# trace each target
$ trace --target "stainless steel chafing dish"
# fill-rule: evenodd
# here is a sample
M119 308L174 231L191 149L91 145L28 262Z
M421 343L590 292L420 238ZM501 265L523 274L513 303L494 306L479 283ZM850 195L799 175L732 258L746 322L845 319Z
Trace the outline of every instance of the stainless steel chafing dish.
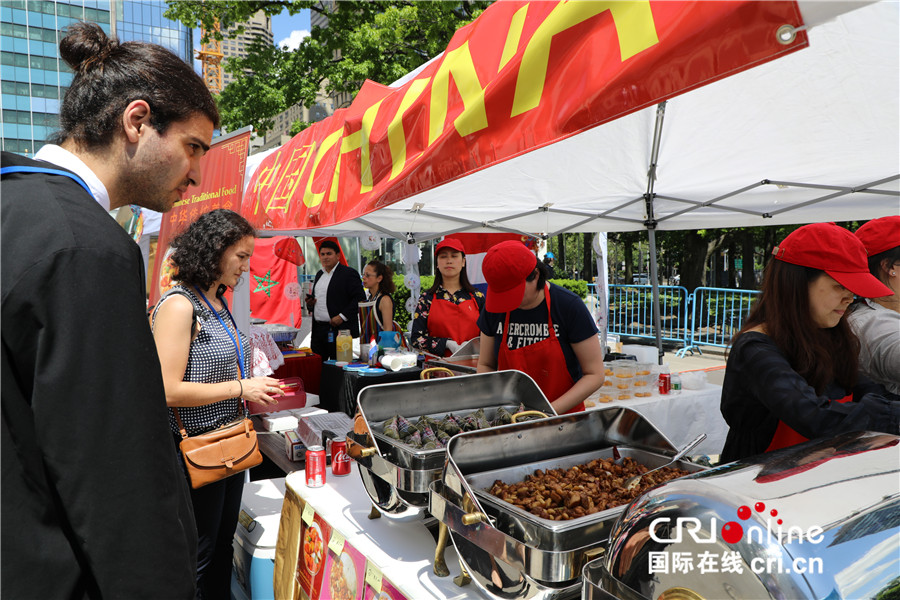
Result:
M631 409L616 407L508 425L486 431L474 431L457 435L448 443L447 463L442 480L432 484L430 512L448 527L461 562L476 583L489 594L504 598L548 599L577 597L581 588L580 578L582 566L603 550L614 520L625 510L624 505L568 521L553 521L542 519L489 495L487 490L496 479L509 483L519 481L536 469L567 467L612 455L614 445L623 456L629 456L650 467L664 465L677 450L651 423ZM706 468L680 460L672 466L689 471L698 471Z
M497 372L410 382L376 385L363 388L358 395L358 403L370 435L348 434L348 453L359 465L359 472L365 487L374 504L384 513L405 518L417 516L428 508L429 484L439 479L446 459L446 449L418 450L384 435L382 431L383 422L399 414L412 421L426 414L439 420L449 413L465 415L483 408L488 419L492 419L497 409L503 407L514 413L521 403L527 410L556 415L551 406L535 382L525 374L517 371Z
M896 585L900 552L900 437L872 432L853 432L829 439L822 439L720 466L704 473L663 484L633 502L615 526L605 555L585 566L583 573L583 598L593 600L697 600L729 598L845 599L895 597L883 592ZM698 558L706 552L705 572L700 572ZM732 560L727 571L723 568L726 554ZM677 556L682 569L673 568ZM686 562L692 561L693 569L685 570Z
M480 353L480 338L474 338L466 342L454 353L448 357L439 357L432 355L428 355L428 359L425 363L425 367L441 367L446 368L457 373L468 374L475 374Z

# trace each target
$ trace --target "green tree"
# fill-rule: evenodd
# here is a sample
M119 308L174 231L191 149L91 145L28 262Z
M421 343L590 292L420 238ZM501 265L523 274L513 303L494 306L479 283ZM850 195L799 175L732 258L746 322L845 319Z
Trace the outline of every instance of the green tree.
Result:
M239 77L224 89L218 100L224 126L228 131L252 124L257 131L268 131L273 125L272 117L298 103L312 107L319 92L356 94L365 79L388 85L442 52L457 29L475 19L491 3L486 1L424 2L342 1L334 3L304 0L217 0L212 2L199 0L169 1L166 17L194 28L200 28L221 39L223 35L215 30L217 21L221 32L238 25L259 10L272 17L286 12L292 15L306 9L327 14L328 27L313 27L311 33L296 50L254 44L246 57L225 60L224 70ZM246 70L252 71L253 75L244 76Z

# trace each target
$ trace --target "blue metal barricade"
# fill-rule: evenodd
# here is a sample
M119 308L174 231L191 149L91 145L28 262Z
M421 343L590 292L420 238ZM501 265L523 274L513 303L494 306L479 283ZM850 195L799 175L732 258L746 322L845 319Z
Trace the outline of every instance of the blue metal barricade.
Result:
M609 285L609 321L608 332L622 336L655 339L656 335L653 318L653 308L652 285ZM660 301L661 337L663 341L675 342L688 346L690 329L688 325L688 293L685 287L677 286L659 286Z
M701 346L728 347L733 337L740 329L744 320L749 313L752 303L759 292L751 290L699 287L694 290L691 299L690 337L684 348L677 351L676 355L683 357L685 353L697 351L702 354Z

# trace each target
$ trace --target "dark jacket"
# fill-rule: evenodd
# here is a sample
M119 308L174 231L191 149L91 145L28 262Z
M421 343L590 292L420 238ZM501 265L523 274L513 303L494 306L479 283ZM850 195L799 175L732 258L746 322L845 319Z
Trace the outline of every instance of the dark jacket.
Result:
M848 431L867 430L900 435L900 403L881 386L861 377L854 390L844 390L835 383L828 384L822 394L817 394L804 378L792 368L787 358L770 337L752 330L738 336L729 353L721 397L721 413L730 427L721 457L723 463L762 453L768 448L781 420L802 436L809 438L830 437ZM853 402L841 403L836 401L852 393Z
M2 485L2 567L0 595L5 598L193 598L197 550L196 530L187 487L169 428L161 371L146 314L144 271L139 247L79 184L63 175L11 174L2 178L2 281ZM56 166L3 152L2 165Z
M359 337L359 302L364 302L366 297L359 273L353 268L338 263L333 271L331 280L328 286L326 301L329 318L341 314L349 320L338 328L349 328L353 337ZM319 270L315 277L313 285L313 297L315 293L315 285L323 274L323 270Z

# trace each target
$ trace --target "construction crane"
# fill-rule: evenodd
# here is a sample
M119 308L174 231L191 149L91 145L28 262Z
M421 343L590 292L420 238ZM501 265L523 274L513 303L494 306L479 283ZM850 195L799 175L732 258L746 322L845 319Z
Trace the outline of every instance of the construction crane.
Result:
M223 86L223 80L221 62L223 57L222 48L222 41L211 34L207 41L201 44L201 48L197 53L197 58L201 61L202 69L202 77L209 90L215 94L221 93ZM201 39L206 38L206 30L201 28ZM219 32L219 25L217 21L214 27L215 34Z

